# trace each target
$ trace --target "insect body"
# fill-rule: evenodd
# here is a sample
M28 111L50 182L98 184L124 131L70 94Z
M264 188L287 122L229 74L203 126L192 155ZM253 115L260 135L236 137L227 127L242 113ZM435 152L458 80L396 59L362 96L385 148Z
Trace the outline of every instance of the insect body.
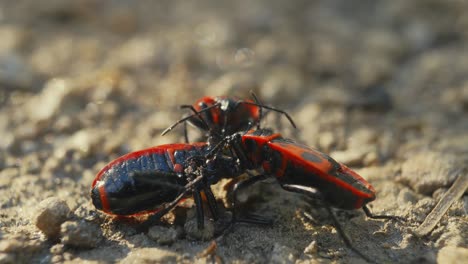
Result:
M127 154L109 163L98 173L92 185L91 195L93 203L96 208L108 214L126 216L152 212L156 212L156 218L162 216L174 207L180 200L189 195L193 194L197 210L198 223L199 227L203 228L203 209L201 199L201 192L203 191L208 200L209 208L214 218L218 218L215 199L209 185L216 183L222 177L238 176L238 172L233 170L237 168L230 157L218 156L208 159L206 157L209 147L206 143L193 143L191 144L167 144L138 151Z
M362 257L372 263L372 261L353 247L330 208L331 207L347 210L358 209L362 208L368 217L382 219L395 219L399 217L383 215L373 215L367 207L366 204L376 199L375 190L371 185L355 172L327 155L309 147L284 138L279 134L266 129L235 133L225 139L215 147L227 146L239 160L241 170L263 170L263 175L253 176L237 184L234 188L234 207L236 200L236 193L239 189L244 188L254 183L269 177L275 177L282 188L289 191L305 194L322 202L333 220L336 228L342 237L346 245Z
M231 135L237 132L249 129L256 125L259 129L260 122L263 117L262 109L271 110L285 115L291 123L293 127L296 127L291 117L285 111L261 104L253 92L251 94L255 101L247 99L243 100L235 97L219 96L214 97L210 96L206 96L198 100L192 105L181 105L181 108L186 108L191 110L193 114L181 119L162 132L162 135L164 135L183 122L184 126L187 122L205 132L208 136L208 142L215 144L221 141L227 135ZM185 126L184 134L187 142L188 142L187 130Z
M261 130L251 131L243 136L239 133L234 136L236 142L234 144L237 155L246 169L257 169L261 166L266 174L274 176L282 187L294 186L310 188L316 189L327 203L336 208L345 209L356 209L361 208L367 203L375 199L375 191L373 187L359 175L344 165L325 154L309 147L284 138L278 133L273 133L269 130L263 129Z
M234 97L220 96L214 97L206 96L196 101L191 107L197 112L200 113L200 117L196 116L191 117L188 121L190 124L207 132L212 131L219 134L227 134L229 135L246 129L253 124L256 124L261 119L261 109L253 100L242 100Z

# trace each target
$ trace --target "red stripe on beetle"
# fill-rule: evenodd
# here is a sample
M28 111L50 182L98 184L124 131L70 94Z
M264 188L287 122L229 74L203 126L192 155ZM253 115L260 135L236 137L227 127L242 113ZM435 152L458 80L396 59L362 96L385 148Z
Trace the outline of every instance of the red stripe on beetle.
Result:
M180 164L174 164L174 172L178 173L182 173L184 170L182 165Z
M168 148L166 152L167 156L167 158L168 156L171 162L170 167L172 167L173 170L175 165L176 165L176 161L174 155L175 151L176 150L172 148Z
M102 210L107 213L111 213L110 209L110 205L108 200L107 195L104 184L103 183L100 187L99 185L99 192L102 206Z

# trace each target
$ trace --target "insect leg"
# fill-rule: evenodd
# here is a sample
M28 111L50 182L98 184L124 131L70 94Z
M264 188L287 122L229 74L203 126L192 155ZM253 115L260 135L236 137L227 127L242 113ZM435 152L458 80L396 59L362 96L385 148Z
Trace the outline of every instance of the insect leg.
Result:
M199 117L200 120L206 128L207 129L209 129L209 126L203 118L202 119L201 113L202 113L220 105L216 104L215 104L213 105L208 107L198 112L192 107L194 106L186 105L179 106L182 108L190 108L193 112L194 110L194 114L192 114L176 121L174 124L164 130L161 134L161 136L163 136L169 132L181 123L185 122L195 116Z
M366 261L370 263L374 263L372 260L362 253L356 248L354 247L349 239L344 232L338 220L328 204L324 204L326 205L324 206L327 210L330 216L334 223L334 225L337 231L340 235L347 246L349 248Z
M319 199L320 200L330 216L338 233L342 238L347 247L353 251L358 255L365 260L370 263L374 263L372 260L362 253L356 248L352 244L350 240L343 230L340 223L333 212L330 206L326 202L321 193L317 190L313 188L305 188L301 186L294 185L290 185L284 184L286 185L282 185L283 189L293 192L304 194L309 196L315 199Z
M218 209L216 204L216 200L210 186L206 185L204 185L203 188L203 190L207 199L209 208L213 218L216 222L218 219Z
M233 209L232 213L233 215L233 222L239 222L255 224L264 225L271 225L273 220L254 214L250 214L245 217L238 217L236 212L237 208L237 192L242 189L244 189L252 185L257 182L267 179L270 176L266 175L250 175L250 177L242 181L235 184L233 188L232 195L232 203L231 205Z
M398 216L388 215L374 215L366 205L362 207L362 208L365 213L367 217L374 219L388 219L392 220L405 221L406 219L402 217Z
M264 117L263 112L263 107L259 107L259 116L258 121L256 125L257 126L257 130L260 130L260 125L261 121L263 118ZM260 101L256 95L253 91L250 91L250 93L253 98L255 102L256 103L260 105L263 105Z
M204 228L204 216L203 205L201 195L199 191L195 191L193 194L193 197L195 202L197 218L198 229L201 230Z
M171 202L167 204L160 210L154 214L149 217L145 225L142 225L147 228L149 224L154 221L158 220L163 216L173 209L187 194L188 192L193 190L195 184L197 184L200 180L204 179L200 176L198 176L198 177L191 181L183 187L183 191Z

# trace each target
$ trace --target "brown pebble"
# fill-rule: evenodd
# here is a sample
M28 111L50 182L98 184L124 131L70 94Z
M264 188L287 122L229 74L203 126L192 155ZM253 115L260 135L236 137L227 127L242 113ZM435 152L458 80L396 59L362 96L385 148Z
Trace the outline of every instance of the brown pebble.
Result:
M51 197L42 201L39 205L33 218L36 226L49 238L55 238L59 236L60 230L60 225L67 220L70 213L70 210L66 202L56 197Z
M64 245L62 244L57 244L53 246L50 249L50 253L55 254L53 255L58 255L63 253L64 251Z
M293 249L284 245L279 244L275 242L271 256L269 262L270 263L295 263L295 262L297 258L297 252Z
M459 247L448 246L439 250L437 257L437 262L440 263L460 263L457 261L460 261L464 259L467 260L468 258L468 250L467 248Z
M4 264L2 263L8 264L12 263L12 264L16 262L15 260L15 256L12 254L0 253L0 263Z
M143 263L179 263L177 255L172 251L159 248L136 248L128 253L126 257L119 262L124 264Z
M315 240L313 241L304 249L304 253L310 255L312 255L317 254L318 250L317 244Z
M74 247L85 248L92 248L97 246L102 239L102 235L101 231L99 227L91 223L84 221L67 221L61 225L61 239L64 244Z
M20 237L22 236L18 237L15 237L7 239L0 241L0 252L4 253L23 254L35 253L42 249L43 245L39 240L35 239L31 239L26 237Z
M204 220L204 228L199 230L197 220L196 218L191 218L189 219L188 219L184 226L184 229L186 233L188 238L195 240L201 240L205 241L213 238L215 229L213 222L206 218Z
M424 152L413 156L412 156L403 164L401 176L398 180L402 183L408 185L417 192L421 194L430 195L436 190L442 187L446 187L450 185L450 183L454 181L457 175L453 172L456 172L458 168L456 158L452 155L447 155L446 153L432 152Z

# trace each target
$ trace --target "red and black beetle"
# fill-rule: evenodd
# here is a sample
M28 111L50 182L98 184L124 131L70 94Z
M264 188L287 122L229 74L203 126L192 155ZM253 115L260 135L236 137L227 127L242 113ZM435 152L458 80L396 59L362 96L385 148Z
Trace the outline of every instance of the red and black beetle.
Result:
M328 211L345 243L354 251L366 260L370 261L367 257L354 248L345 234L330 207L346 210L363 209L368 218L381 219L399 219L399 217L386 215L373 215L366 205L376 198L375 190L367 181L345 165L336 161L328 155L304 145L297 143L290 139L283 138L279 133L273 133L269 128L236 133L226 138L216 146L213 150L227 146L238 159L241 171L254 170L263 170L262 175L253 176L236 184L233 191L234 199L234 208L236 200L236 192L240 189L269 177L275 177L282 188L289 191L305 194L320 201Z
M130 216L148 213L156 213L151 218L155 220L167 213L185 197L192 195L196 204L198 225L200 229L203 228L203 209L201 197L201 191L205 194L209 207L214 219L217 219L217 211L215 198L211 190L210 186L223 178L234 177L239 175L235 161L230 157L218 155L207 156L209 152L209 147L207 143L194 143L190 144L167 144L138 151L127 154L107 164L97 175L92 184L91 196L94 207L108 214L122 216Z

